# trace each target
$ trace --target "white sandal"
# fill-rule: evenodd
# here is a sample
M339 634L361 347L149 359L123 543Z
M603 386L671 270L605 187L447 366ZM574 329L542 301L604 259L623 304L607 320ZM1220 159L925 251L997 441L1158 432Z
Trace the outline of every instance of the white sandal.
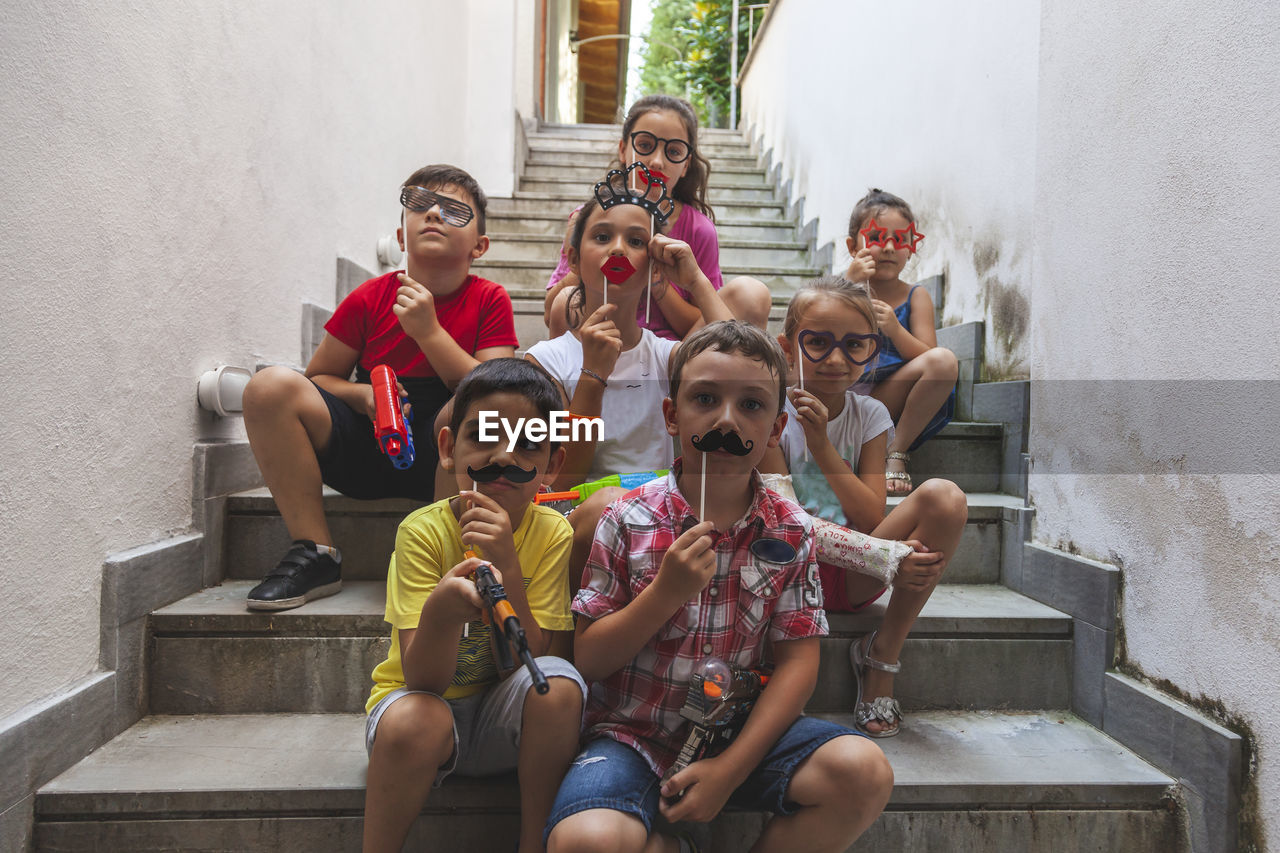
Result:
M857 697L855 707L855 723L861 731L873 738L886 738L895 736L899 733L903 715L900 705L896 699L886 696L877 697L871 702L863 702L863 669L868 666L891 674L898 674L901 669L901 663L889 664L871 657L870 653L877 631L871 633L851 644L849 652L850 660L857 686ZM885 724L886 728L876 731L868 730L867 725L873 721Z

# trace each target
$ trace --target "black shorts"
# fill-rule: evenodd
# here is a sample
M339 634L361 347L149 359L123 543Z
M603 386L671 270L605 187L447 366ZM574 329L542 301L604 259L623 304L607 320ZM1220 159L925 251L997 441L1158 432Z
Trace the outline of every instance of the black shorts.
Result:
M316 386L328 407L332 424L328 447L318 456L323 482L343 494L357 499L408 498L430 503L434 498L434 483L438 454L432 427L435 416L452 394L439 378L400 379L409 395L408 402L412 405L410 428L413 434L415 461L408 469L397 469L375 440L373 424L363 412L357 412L336 396Z

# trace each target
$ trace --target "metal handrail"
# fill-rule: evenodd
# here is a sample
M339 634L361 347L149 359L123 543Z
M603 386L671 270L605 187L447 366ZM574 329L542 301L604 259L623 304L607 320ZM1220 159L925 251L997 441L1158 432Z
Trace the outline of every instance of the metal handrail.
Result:
M739 86L738 63L738 22L741 9L738 0L733 0L731 16L731 45L730 106L729 129L736 129L737 124L738 90ZM759 4L750 4L745 7L749 12L749 39L748 54L753 46L754 30L754 13L756 9L768 8L768 2Z
M683 57L683 51L675 45L651 39L649 36L641 34L625 34L619 33L594 36L584 39L578 39L572 32L569 41L569 48L571 53L576 53L581 45L603 40L628 40L632 38L640 38L652 44L672 50L678 56Z

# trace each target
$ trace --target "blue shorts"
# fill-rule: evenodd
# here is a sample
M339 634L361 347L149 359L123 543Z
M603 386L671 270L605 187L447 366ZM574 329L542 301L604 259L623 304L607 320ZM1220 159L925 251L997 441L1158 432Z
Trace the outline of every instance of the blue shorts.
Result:
M956 403L956 391L954 387L947 399L933 416L909 448L908 452L916 450L924 443L941 431L954 418ZM858 382L858 393L869 394L874 385L886 380L904 364L900 362L877 368L863 375Z
M574 760L561 785L551 810L544 836L544 842L558 822L578 812L601 808L614 810L637 817L650 832L659 809L660 779L636 750L607 737L600 737L588 743ZM864 736L858 732L819 718L801 716L790 726L747 779L729 798L727 806L740 809L765 810L782 816L798 812L798 804L785 799L791 778L798 765L828 741L843 735Z
M373 424L363 412L358 412L338 397L316 386L327 406L332 424L328 443L323 453L317 455L323 482L347 496L359 499L408 498L430 503L434 497L435 471L438 460L436 441L432 433L433 418L451 394L439 379L409 379L400 380L410 395L414 436L415 461L408 469L397 469L382 451L375 438Z

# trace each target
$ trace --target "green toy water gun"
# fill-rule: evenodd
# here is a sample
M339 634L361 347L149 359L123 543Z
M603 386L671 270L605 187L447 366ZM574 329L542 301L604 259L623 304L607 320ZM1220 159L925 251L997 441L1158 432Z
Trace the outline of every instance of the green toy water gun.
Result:
M568 491L541 493L534 498L537 504L567 504L565 511L570 507L576 507L596 492L604 488L617 487L629 491L668 474L668 469L610 475L590 482L581 484Z

